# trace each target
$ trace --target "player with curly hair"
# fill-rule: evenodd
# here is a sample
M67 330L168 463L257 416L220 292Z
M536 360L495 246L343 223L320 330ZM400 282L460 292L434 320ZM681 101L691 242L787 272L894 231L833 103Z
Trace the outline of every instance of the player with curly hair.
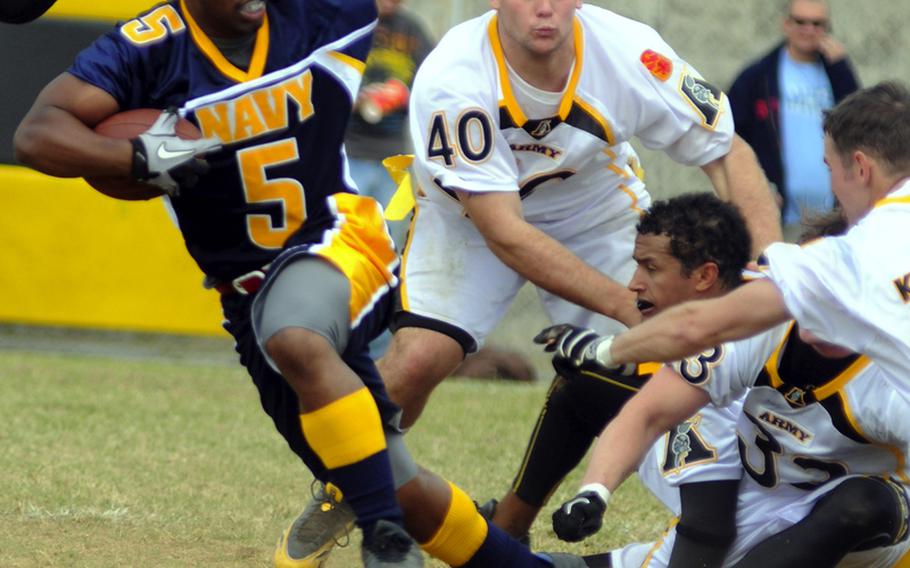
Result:
M645 320L682 301L715 297L738 287L750 256L751 240L739 210L708 193L695 193L656 202L640 217L633 256L638 266L628 286L637 296L637 306ZM724 409L708 407L659 441L639 471L647 486L681 519L670 566L718 566L735 535L731 530L741 472L735 440L729 433L739 408L734 405ZM567 474L579 464L597 436L631 396L649 379L656 365L641 365L624 373L608 373L597 367L574 368L565 358L553 360L560 377L550 389L512 488L499 504L483 506L494 522L516 537L526 535L537 514ZM632 558L640 549L626 552L624 562L634 564Z
M583 344L571 339L578 331L566 327L547 337L554 349L580 365L618 366L637 359L674 359L707 346L706 350L663 367L602 432L584 480L592 499L562 509L554 516L588 534L596 531L610 493L629 475L662 432L709 401L723 405L748 391L737 428L745 476L738 516L738 539L730 553L734 560L763 538L785 530L781 538L771 538L743 559L745 565L831 566L843 560L855 566L889 566L906 554L908 425L907 370L910 249L893 246L893 238L907 226L910 158L906 143L910 130L910 91L898 83L886 82L853 94L825 115L825 159L849 229L844 235L824 237L804 247L776 243L767 249L768 278L749 283L721 298L678 306L615 338L586 335ZM871 478L881 481L873 492L845 502L860 505L836 512L846 487L853 496ZM869 503L884 494L891 511L868 518ZM793 523L818 512L821 525L799 526ZM860 528L873 529L871 535L848 522L862 514ZM806 546L782 546L794 538L803 538Z

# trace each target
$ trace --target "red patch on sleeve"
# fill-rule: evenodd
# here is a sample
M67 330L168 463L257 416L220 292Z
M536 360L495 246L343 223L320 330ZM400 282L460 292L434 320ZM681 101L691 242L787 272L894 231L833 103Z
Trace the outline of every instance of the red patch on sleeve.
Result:
M672 61L666 57L650 49L643 52L640 57L640 61L655 77L661 81L667 81L672 74L673 68Z

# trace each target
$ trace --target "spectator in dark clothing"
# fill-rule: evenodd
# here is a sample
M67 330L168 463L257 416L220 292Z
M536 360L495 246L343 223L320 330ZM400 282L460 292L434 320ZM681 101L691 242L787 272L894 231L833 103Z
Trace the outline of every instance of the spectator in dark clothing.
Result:
M830 190L829 177L822 160L823 150L822 118L823 112L857 89L859 85L844 48L830 33L831 27L828 3L823 0L791 0L787 5L787 13L782 24L785 41L741 72L728 92L734 117L736 132L753 147L768 178L779 192L785 236L790 241L800 232L802 218L808 214L823 212L834 205L834 197Z

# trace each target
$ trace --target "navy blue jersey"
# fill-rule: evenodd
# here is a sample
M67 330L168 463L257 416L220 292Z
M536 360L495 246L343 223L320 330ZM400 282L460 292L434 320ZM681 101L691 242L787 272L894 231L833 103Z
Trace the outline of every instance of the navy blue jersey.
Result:
M69 73L112 94L122 109L176 107L207 136L218 136L224 148L206 157L212 167L195 186L170 199L190 253L206 274L224 281L268 264L285 245L305 242L334 224L333 214L327 206L327 195L353 191L342 149L343 136L371 42L376 12L374 0L268 0L266 21L258 32L248 70L237 68L226 59L194 21L181 0L162 4L124 23L79 54Z

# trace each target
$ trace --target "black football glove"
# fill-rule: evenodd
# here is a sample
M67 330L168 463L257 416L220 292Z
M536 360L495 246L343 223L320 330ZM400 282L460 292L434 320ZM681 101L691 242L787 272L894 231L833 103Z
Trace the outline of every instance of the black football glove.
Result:
M175 110L170 109L163 112L148 130L131 140L133 147L133 158L131 175L135 179L158 187L170 196L178 195L181 187L192 187L198 180L198 176L208 171L208 165L199 155L217 150L222 146L218 138L201 138L197 140L185 140L178 137L175 130L179 117Z
M552 514L553 529L559 539L568 542L578 542L600 530L610 493L603 485L593 483L584 486L576 496L565 503Z
M636 366L632 364L617 365L613 363L610 354L610 347L614 336L600 336L593 330L569 324L559 324L544 329L534 338L534 342L545 346L545 351L554 353L553 366L560 375L575 374L581 370L590 370L602 375L621 375L626 376L634 374Z

